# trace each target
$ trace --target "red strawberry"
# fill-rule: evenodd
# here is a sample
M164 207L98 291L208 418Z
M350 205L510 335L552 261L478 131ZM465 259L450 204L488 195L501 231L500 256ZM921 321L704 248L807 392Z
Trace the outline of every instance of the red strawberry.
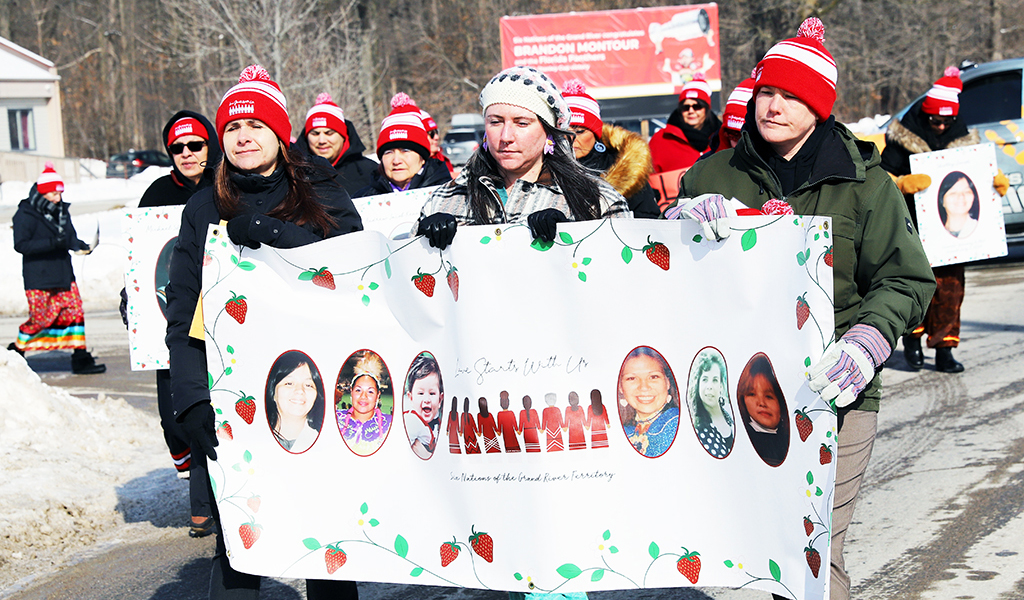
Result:
M232 429L229 423L226 420L221 422L217 426L217 430L216 432L219 437L227 441L233 440L233 436Z
M796 308L797 326L800 331L810 316L810 311L809 304L806 302L804 294L797 298Z
M833 246L829 246L825 254L823 259L826 265L832 268L833 264L833 259L834 255L833 250Z
M664 270L669 270L670 266L670 256L669 249L663 243L652 241L649 235L647 244L643 249L649 261Z
M247 504L250 509L254 512L258 512L261 505L261 497L257 495L254 495L247 499Z
M676 562L677 570L693 584L697 584L701 565L701 563L698 552L690 552L683 546L684 555Z
M804 516L803 523L806 534L808 536L812 535L814 528L814 523L810 520L809 516Z
M459 295L459 278L455 267L451 266L447 274L447 281L450 288L454 299L457 303Z
M805 555L807 563L810 568L813 575L816 579L818 577L821 565L821 559L820 554L817 550L810 546L805 548Z
M459 554L460 551L453 537L453 542L446 542L441 545L439 553L440 551L441 566L445 567L455 560Z
M235 410L238 415L242 417L247 424L252 424L255 412L255 404L253 396L244 396L235 403Z
M432 297L434 292L435 283L435 278L430 274L424 274L418 270L416 275L411 278L417 288L428 297Z
M487 562L493 562L493 550L494 546L492 537L484 532L476 533L474 525L471 529L473 533L469 539L472 550Z
M813 431L813 425L807 414L802 410L798 410L794 412L796 413L795 421L801 441L805 442Z
M209 265L212 261L212 256L210 253L206 252L204 255L202 265L205 266Z
M326 288L330 290L335 290L336 288L333 275L326 267L323 267L314 273L311 280L314 285Z
M347 554L342 550L330 544L326 549L324 558L328 574L332 574L345 564L347 560Z
M247 304L245 301L245 296L236 295L232 290L232 297L225 305L225 311L240 324L244 323L247 311Z
M259 538L262 531L262 527L254 523L247 523L240 526L238 531L245 549L249 549Z
M820 457L820 464L824 465L828 464L832 462L832 452L831 447L826 445L827 444L822 443L819 451Z

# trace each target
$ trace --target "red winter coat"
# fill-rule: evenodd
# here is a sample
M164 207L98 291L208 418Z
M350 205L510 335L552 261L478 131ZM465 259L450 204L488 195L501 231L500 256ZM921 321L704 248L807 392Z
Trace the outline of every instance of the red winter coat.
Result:
M655 173L678 170L692 166L702 154L690 145L684 133L679 127L670 124L654 134L649 143Z

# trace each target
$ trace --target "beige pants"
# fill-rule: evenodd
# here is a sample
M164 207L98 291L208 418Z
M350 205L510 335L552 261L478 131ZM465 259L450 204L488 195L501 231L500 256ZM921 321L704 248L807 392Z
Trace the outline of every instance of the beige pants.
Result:
M831 562L831 587L830 600L850 600L850 578L845 569L843 552L846 533L852 518L861 483L871 455L877 427L877 412L854 410L846 413L839 431L838 440L834 505L832 516Z

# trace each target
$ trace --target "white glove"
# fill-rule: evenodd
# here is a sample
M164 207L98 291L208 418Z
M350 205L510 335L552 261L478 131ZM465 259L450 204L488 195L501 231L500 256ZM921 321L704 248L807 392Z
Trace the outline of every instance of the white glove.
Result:
M730 236L729 217L736 217L736 211L721 194L705 194L689 200L680 199L676 206L666 211L665 216L668 219L688 218L700 222L703 228L705 238L720 241Z
M820 395L824 401L834 401L835 407L844 407L854 402L874 377L877 370L891 354L891 347L880 332L870 325L858 324L853 327L823 355L820 361L809 369L809 388Z

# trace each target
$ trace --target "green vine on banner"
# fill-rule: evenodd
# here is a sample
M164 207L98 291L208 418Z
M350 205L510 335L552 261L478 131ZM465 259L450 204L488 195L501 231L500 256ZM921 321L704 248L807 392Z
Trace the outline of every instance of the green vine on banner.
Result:
M824 263L831 268L832 264L833 248L831 244L826 248L811 262L811 242L819 242L823 237L826 241L832 239L827 222L818 225L813 218L804 224L800 218L794 218L793 223L804 228L805 249L796 255L798 265L804 268L809 278L820 292L829 300L829 304L834 304L834 300L821 284L821 277L819 272L820 264ZM815 317L814 321L819 330L823 353L833 343L835 336L834 329L826 337ZM808 357L806 366L810 366ZM811 268L812 262L814 266L813 272Z
M781 568L773 559L768 559L768 568L770 577L766 577L755 575L748 571L743 572L752 579L735 589L742 589L751 584L762 581L777 583L792 596L796 597L795 593L782 583L781 578ZM737 568L742 569L742 563L734 563L730 560L726 560L723 564L728 568Z
M586 573L590 573L590 582L600 582L606 574L616 575L627 581L633 586L639 590L642 586L625 574L616 570L610 566L604 552L612 555L619 553L618 547L611 545L606 548L604 542L609 542L611 535L610 530L605 530L602 534L602 543L597 546L601 554L600 560L603 566L599 566L582 568L573 563L566 563L556 568L556 573L565 580L553 588L549 589L541 588L530 581L530 589L536 589L542 592L549 593L555 592L572 580ZM520 582L524 577L517 572L512 576Z

